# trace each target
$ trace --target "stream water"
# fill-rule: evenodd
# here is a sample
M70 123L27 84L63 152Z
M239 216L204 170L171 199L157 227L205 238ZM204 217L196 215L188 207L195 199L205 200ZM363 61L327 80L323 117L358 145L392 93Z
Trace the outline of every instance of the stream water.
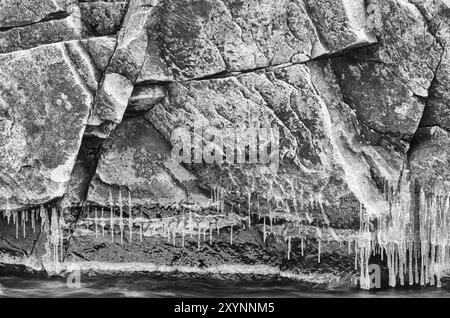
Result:
M364 291L355 287L343 286L332 288L315 287L297 282L288 281L262 282L179 280L147 278L143 277L125 278L120 277L116 278L90 279L81 283L81 289L69 289L64 279L33 278L14 276L2 276L0 280L0 298L5 297L30 298L45 297L55 298L64 297L72 298L85 297L99 297L103 298L126 297L149 298L174 297L179 298L195 297L242 298L277 298L334 297L357 297L361 298L376 297L420 297L443 298L450 297L450 281L444 281L442 288L431 287L423 288L418 287L390 289L375 291Z

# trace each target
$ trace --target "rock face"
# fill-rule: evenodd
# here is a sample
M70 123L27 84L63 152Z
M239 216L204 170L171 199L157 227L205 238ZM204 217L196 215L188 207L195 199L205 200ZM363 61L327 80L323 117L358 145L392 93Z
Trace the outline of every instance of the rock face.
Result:
M26 205L41 204L64 194L65 186L69 180L82 138L93 97L91 92L73 62L65 44L60 43L40 47L27 51L1 55L1 73L2 133L2 187L1 192L4 199L8 199L14 208L20 208ZM3 199L2 207L6 208L6 204Z
M369 264L375 262L388 268L390 286L407 283L438 284L447 266L450 224L448 155L450 57L449 6L446 0L282 0L240 0L21 1L9 0L0 3L0 211L0 265L62 274L73 263L90 272L169 272L179 276L235 277L289 277L321 283L358 275L360 287L370 288Z
M60 16L61 14L65 14L72 9L75 2L74 0L44 0L37 3L33 1L24 1L4 0L0 6L1 11L0 18L0 28L13 28L33 24L45 20Z
M143 205L160 202L182 202L186 197L185 191L172 178L169 167L170 153L169 146L162 137L152 126L148 121L142 118L125 119L104 144L93 181L87 198L94 203L105 206L109 205L110 194L117 199L122 192L124 203L128 198L129 193L135 204Z
M308 1L235 1L160 1L155 19L150 27L152 31L149 40L149 52L140 76L139 81L167 81L200 78L223 72L232 72L249 70L287 63L301 63L324 55L341 51L348 48L367 45L375 42L373 35L365 29L365 9L363 1Z

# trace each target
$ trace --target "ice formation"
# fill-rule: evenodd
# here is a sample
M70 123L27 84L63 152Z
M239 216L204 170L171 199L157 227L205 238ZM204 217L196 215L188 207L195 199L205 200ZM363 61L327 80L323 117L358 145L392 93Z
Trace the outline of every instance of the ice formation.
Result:
M29 234L27 231L27 227L31 225L31 229L34 235L37 229L37 225L40 224L40 232L46 240L45 245L44 243L46 254L42 257L44 266L46 266L48 271L53 272L59 272L61 268L61 264L64 259L64 230L66 226L64 223L61 211L58 210L56 206L40 206L31 208L29 210L17 211L6 210L3 214L9 225L12 221L12 225L15 229L15 237L17 240L26 238Z
M317 262L321 263L325 244L336 241L341 248L345 243L349 255L353 254L355 267L360 273L359 281L361 288L367 289L371 287L370 262L372 255L380 255L381 261L386 261L389 272L389 285L394 287L398 284L441 285L441 278L449 268L450 248L450 195L443 186L430 187L421 185L419 181L412 180L406 171L400 181L394 187L388 181L384 182L383 194L390 207L389 212L375 216L370 214L364 205L360 205L360 227L358 232L332 229L327 214L327 204L319 194L309 194L296 186L295 180L289 180L288 199L278 198L269 191L269 197L253 196L251 192L246 193L248 204L248 215L240 215L239 202L236 214L233 202L226 208L226 190L219 187L213 187L211 195L211 204L216 213L212 214L197 213L183 206L181 214L163 218L147 218L133 205L130 191L124 203L121 189L115 201L110 191L107 207L89 206L84 208L86 212L86 219L78 221L78 226L90 229L94 239L105 239L106 232L110 232L110 240L114 244L116 225L120 231L120 244L124 244L126 229L129 244L133 244L133 230L138 229L140 243L149 238L156 237L166 237L169 244L185 247L186 238L197 240L197 249L201 250L203 244L214 245L214 230L219 236L221 228L229 233L229 245L235 244L236 228L254 227L261 231L263 242L267 243L269 236L283 237L286 244L286 258L291 261L298 245L302 258L305 254L306 243L309 239L311 246L317 246ZM29 223L34 234L39 223L43 232L48 235L47 254L56 270L64 258L64 224L61 212L55 206L47 207L42 206L25 211L12 211L8 208L2 215L14 225L16 238L26 237ZM312 211L319 212L312 214L321 219L314 219L311 215Z
M385 189L386 198L390 204L391 208L389 213L378 218L377 242L381 250L382 255L386 253L389 272L389 285L395 287L398 282L404 286L406 279L409 285L417 284L424 285L430 284L440 286L442 276L448 268L449 261L450 197L444 186L425 186L418 180L410 180L407 170L395 190L388 184Z

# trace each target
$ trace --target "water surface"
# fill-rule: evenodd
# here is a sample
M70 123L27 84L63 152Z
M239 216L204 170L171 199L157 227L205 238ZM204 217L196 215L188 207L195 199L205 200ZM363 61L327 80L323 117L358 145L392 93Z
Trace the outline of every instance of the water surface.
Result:
M433 287L425 288L414 287L410 288L388 289L370 292L347 286L325 287L313 286L299 282L287 281L256 282L240 281L221 281L215 280L211 281L191 280L160 279L141 277L134 277L100 278L83 280L79 289L68 288L65 279L52 279L31 277L9 276L0 277L0 297L49 297L53 298L64 297L103 297L107 298L124 297L141 297L150 298L173 297L214 297L225 298L230 297L235 298L258 297L268 298L287 297L291 298L308 297L418 297L446 298L450 296L450 282L443 282L443 288L437 288Z

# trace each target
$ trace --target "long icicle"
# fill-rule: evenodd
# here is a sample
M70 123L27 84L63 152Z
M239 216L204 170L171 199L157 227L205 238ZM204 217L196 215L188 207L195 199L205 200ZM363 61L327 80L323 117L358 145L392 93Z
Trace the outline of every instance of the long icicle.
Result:
M129 235L129 241L130 245L132 243L133 231L133 225L132 210L132 206L131 191L129 191L128 194L128 211L129 217L128 217Z

